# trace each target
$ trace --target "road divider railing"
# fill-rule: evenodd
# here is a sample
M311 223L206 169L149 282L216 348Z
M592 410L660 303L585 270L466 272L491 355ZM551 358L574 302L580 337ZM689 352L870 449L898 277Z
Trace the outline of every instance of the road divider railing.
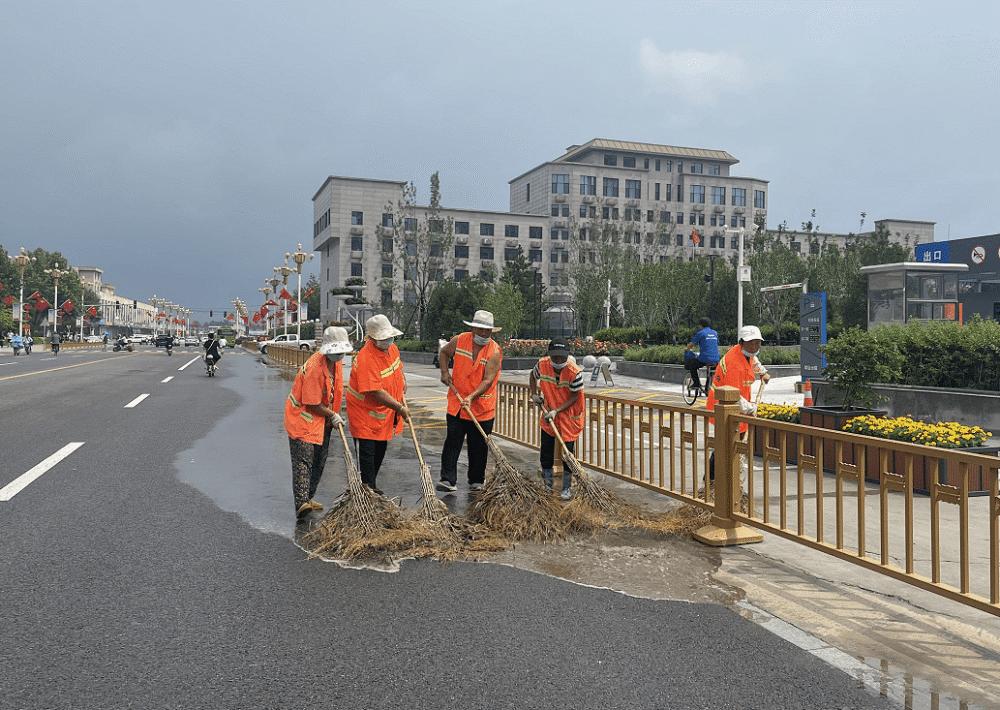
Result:
M942 449L742 415L737 389L718 387L716 411L585 393L584 429L578 442L577 457L586 467L714 512L709 525L696 532L695 539L715 546L761 541L761 530L997 616L1000 610L1000 458L956 449ZM495 434L535 449L539 446L539 410L531 405L527 384L500 382ZM921 465L943 473L930 477L927 496L914 496L914 467ZM969 480L981 481L988 495L971 497Z
M300 348L292 346L285 346L274 344L267 345L265 356L268 363L284 367L297 368L304 364L314 352L310 349Z
M60 343L60 351L73 350L103 350L105 346L103 342L93 343L74 341L65 341ZM45 352L51 352L51 344L47 342L42 344L40 349ZM110 342L108 346L110 349Z

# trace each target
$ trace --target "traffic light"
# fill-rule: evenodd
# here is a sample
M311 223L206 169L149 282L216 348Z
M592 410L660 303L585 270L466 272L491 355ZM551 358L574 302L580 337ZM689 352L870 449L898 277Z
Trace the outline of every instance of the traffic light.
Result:
M135 298L133 301L133 308L137 308L137 301Z
M214 313L211 309L210 312L210 319L214 317Z
M228 317L228 312L226 311L224 311L223 319L227 319Z

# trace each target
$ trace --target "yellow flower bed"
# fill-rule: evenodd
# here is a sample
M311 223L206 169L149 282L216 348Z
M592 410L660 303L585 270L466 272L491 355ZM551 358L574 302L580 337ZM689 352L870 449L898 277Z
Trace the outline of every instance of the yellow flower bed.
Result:
M919 444L932 447L953 449L982 446L993 435L979 427L962 425L956 422L941 422L933 423L918 421L909 416L890 418L881 418L870 415L863 415L848 420L843 427L844 431L882 438Z
M800 423L799 406L792 404L781 404L765 403L761 402L758 407L756 416L759 418L795 423Z

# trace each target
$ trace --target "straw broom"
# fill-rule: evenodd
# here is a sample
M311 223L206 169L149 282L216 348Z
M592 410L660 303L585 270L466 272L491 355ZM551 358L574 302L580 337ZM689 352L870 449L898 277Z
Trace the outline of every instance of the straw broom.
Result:
M317 526L302 537L302 542L312 556L328 555L343 559L391 559L394 555L403 554L419 545L434 541L432 531L405 516L397 504L367 487L363 482L353 460L342 424L338 424L338 431L343 445L348 487Z
M531 541L544 542L561 540L565 537L567 525L560 506L547 489L538 482L530 479L511 463L497 444L482 428L468 405L462 404L464 409L487 444L495 464L493 473L486 482L469 509L467 518L474 523L483 525L512 541ZM450 387L462 402L462 397L455 387Z

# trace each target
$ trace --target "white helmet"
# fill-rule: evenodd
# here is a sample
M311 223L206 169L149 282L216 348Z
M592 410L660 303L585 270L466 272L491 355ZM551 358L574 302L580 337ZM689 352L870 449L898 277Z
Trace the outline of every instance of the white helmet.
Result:
M760 329L756 326L748 325L740 329L739 334L739 341L744 342L755 340L763 340L763 339Z

